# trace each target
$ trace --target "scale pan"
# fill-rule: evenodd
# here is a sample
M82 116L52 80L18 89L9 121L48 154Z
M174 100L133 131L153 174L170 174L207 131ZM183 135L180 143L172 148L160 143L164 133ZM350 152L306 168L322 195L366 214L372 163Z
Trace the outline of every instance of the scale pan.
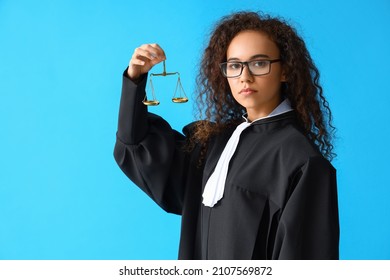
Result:
M172 98L172 101L175 103L186 103L188 100L188 98L184 97L175 97L177 98Z
M143 101L143 104L149 106L156 106L160 104L160 102L156 100L147 100Z

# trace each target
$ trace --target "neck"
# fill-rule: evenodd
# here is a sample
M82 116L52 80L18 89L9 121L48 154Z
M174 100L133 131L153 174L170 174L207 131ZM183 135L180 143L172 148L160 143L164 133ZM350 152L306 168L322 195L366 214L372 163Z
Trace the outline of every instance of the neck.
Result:
M281 103L281 100L279 98L278 100L269 106L268 106L261 108L253 109L255 108L247 108L247 114L248 120L252 122L254 120L266 117L273 112L276 107Z
M282 98L281 94L276 94L269 99L267 100L263 100L257 103L256 105L252 106L246 108L248 119L251 121L253 121L260 118L266 117L270 114L271 114L274 109L282 102Z
M250 115L249 117L248 113L246 117L247 122L254 122L254 121L269 117L274 116L288 112L293 110L293 109L289 100L287 99L286 99L277 106L269 113L255 114Z
M247 118L249 122L252 122L257 119L263 118L269 115L272 111L272 110L267 113L268 112L252 112L251 110L247 110Z

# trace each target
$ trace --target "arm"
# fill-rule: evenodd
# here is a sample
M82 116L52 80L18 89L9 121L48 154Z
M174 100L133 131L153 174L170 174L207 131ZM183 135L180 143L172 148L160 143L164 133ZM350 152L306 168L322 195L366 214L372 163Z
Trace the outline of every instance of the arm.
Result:
M114 152L114 156L117 163L124 173L159 205L168 212L180 214L181 212L184 193L185 180L189 165L188 155L182 149L185 140L184 136L171 128L167 122L158 116L147 112L146 106L142 104L142 100L145 95L146 75L137 85L124 75L123 80L123 86L119 114L117 137Z
M329 162L321 157L315 157L309 159L307 163L302 167L293 180L295 187L292 192L281 215L276 237L273 258L280 259L339 259L339 229L338 206L336 178L336 172Z

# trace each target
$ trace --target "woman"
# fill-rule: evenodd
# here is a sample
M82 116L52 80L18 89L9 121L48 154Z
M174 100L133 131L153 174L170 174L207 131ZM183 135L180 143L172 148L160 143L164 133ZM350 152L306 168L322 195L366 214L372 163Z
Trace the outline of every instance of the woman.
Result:
M331 114L319 83L319 74L303 42L294 29L282 20L250 12L239 12L223 18L214 29L202 60L198 83L199 120L185 127L182 134L172 129L166 121L158 116L147 112L147 107L142 104L148 71L155 65L166 59L163 49L156 44L143 45L136 49L124 74L117 138L114 154L116 161L126 175L166 211L182 215L182 227L179 254L179 259L338 259L339 228L336 177L335 170L329 162L333 156L331 140Z

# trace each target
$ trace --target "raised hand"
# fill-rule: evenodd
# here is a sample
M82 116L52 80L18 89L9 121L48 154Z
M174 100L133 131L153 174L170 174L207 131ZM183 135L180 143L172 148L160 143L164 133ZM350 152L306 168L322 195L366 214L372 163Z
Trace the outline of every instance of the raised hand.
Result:
M155 44L145 44L135 49L131 59L129 65L127 72L128 76L133 80L137 80L141 75L146 73L155 65L165 60L166 58L164 51L158 44L154 43Z

